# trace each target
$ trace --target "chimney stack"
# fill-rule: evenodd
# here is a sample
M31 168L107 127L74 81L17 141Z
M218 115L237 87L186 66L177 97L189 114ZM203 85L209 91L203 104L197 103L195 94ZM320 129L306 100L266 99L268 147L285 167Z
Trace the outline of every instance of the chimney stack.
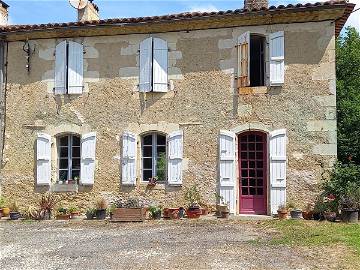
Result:
M259 9L264 8L268 8L269 1L267 0L244 0L244 8L248 10Z
M9 5L8 5L4 2L0 0L0 25L3 26L8 25L8 11Z
M83 22L85 21L98 20L100 19L99 13L99 9L97 5L93 3L93 0L90 0L85 8L78 10L78 21Z

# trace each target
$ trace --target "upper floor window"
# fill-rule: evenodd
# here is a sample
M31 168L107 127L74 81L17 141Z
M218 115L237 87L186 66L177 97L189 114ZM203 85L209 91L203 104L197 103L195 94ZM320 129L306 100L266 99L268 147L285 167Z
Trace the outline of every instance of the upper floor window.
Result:
M83 88L83 56L84 52L82 44L70 41L63 41L56 46L55 59L55 94L82 94Z
M140 43L140 67L139 90L141 92L168 92L168 46L167 42L161 39L151 37L144 40Z
M66 135L58 138L58 180L62 182L70 180L76 180L80 179L81 159L81 150L80 137L76 135Z
M282 85L284 82L284 31L279 32L271 33L269 36L269 42L268 55L266 55L266 39L264 36L253 34L247 32L238 37L238 87L241 88L249 86L252 87L261 86L265 86L268 80L270 86ZM269 66L269 72L267 73L266 62L268 58ZM267 75L269 77L267 81Z

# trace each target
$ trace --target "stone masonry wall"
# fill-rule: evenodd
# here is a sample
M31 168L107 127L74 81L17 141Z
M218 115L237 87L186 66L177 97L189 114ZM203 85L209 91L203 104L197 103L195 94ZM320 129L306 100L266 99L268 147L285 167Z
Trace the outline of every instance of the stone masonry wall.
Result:
M84 61L85 93L77 97L60 97L53 94L54 79L55 45L62 40L31 40L30 44L36 48L31 61L31 72L27 74L25 54L22 49L23 42L9 43L6 126L2 189L3 195L18 202L22 208L30 204L35 204L45 189L35 186L35 146L37 132L42 131L54 135L60 132L75 131L81 134L91 131L97 132L95 185L91 188L81 189L79 193L60 193L66 200L64 204L75 204L83 208L90 206L100 195L109 198L117 196L141 196L168 206L178 206L184 202L183 194L184 188L195 183L199 185L204 201L214 204L217 181L218 139L220 129L231 130L244 124L261 125L270 130L286 128L288 133L287 195L289 200L298 202L300 208L307 200L312 200L324 168L331 166L336 157L335 46L334 25L330 22L262 26L169 33L154 35L169 41L169 78L172 90L167 93L152 93L144 94L137 92L138 77L139 43L149 35L106 36L75 39L84 43L85 49ZM176 188L165 185L158 185L151 191L139 180L135 188L120 186L120 137L125 130L140 133L156 129L167 133L180 128L184 131L184 170L183 187ZM285 82L283 87L269 88L266 94L238 95L234 85L236 73L236 41L238 36L246 31L264 34L281 30L285 31ZM53 158L53 173L55 182L56 162Z

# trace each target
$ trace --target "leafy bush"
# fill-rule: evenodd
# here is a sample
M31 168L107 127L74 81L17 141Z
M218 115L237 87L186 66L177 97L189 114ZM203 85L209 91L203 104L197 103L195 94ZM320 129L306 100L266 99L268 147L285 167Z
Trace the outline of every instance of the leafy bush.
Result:
M185 194L185 199L188 203L190 207L191 206L200 203L201 199L201 196L197 185L194 185L186 189Z

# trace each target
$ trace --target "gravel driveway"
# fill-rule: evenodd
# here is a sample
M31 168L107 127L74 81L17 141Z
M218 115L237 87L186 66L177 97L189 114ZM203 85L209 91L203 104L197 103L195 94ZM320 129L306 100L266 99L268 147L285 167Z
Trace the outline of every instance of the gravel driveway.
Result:
M15 269L74 269L78 270L87 269L338 269L336 264L329 264L327 254L322 255L314 249L305 251L300 248L292 248L284 246L275 246L259 244L256 239L266 239L272 236L272 232L261 232L255 221L249 222L234 220L180 220L178 221L155 221L140 223L111 223L95 221L82 221L4 222L0 223L1 246L0 269L6 270Z

